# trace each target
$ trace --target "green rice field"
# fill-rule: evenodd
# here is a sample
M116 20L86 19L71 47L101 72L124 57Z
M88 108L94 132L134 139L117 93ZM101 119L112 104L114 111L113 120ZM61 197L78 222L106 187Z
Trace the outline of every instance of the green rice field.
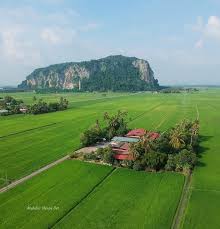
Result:
M54 228L127 228L169 228L172 224L173 215L174 215L181 192L181 188L183 184L184 177L179 174L169 174L167 173L153 174L142 172L137 172L125 169L118 169L107 179L84 201L83 201L60 221Z
M218 214L220 210L220 97L220 89L202 89L198 93L163 94L141 93L85 93L61 94L70 101L70 107L67 111L38 115L19 115L0 117L0 175L3 179L7 175L8 179L12 181L25 176L51 162L62 157L80 147L79 142L80 133L91 125L97 118L101 118L105 111L113 113L120 109L128 111L130 128L142 127L151 130L164 131L182 119L187 118L194 119L199 116L201 127L201 145L199 162L193 173L187 201L180 225L181 228L220 228L220 220ZM24 224L24 228L28 228L33 223L39 224L39 228L45 228L55 223L55 227L70 228L170 228L178 205L184 180L182 175L171 173L163 173L151 174L117 169L108 177L84 199L83 197L89 192L111 171L110 167L101 166L99 171L98 165L86 165L76 162L68 161L39 175L9 191L0 195L0 228L20 228ZM44 204L56 204L56 198L63 211L53 212L50 219L43 213L30 212L24 209L29 202ZM17 93L12 96L21 98L28 103L32 103L33 93ZM38 95L38 99L43 97L45 101L53 101L62 95L56 94ZM88 187L83 182L88 182L89 171L94 171L94 177ZM78 186L74 186L71 179L81 182ZM1 178L0 187L4 187L5 183ZM64 200L59 193L67 193ZM9 209L13 209L18 214L11 214ZM74 208L78 200L80 203ZM55 193L50 195L50 191ZM170 188L172 185L175 189Z

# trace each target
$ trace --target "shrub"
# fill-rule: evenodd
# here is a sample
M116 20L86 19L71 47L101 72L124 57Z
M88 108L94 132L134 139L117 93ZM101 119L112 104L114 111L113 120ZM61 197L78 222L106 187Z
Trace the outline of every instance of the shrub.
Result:
M86 130L80 137L80 139L82 146L87 146L92 145L102 140L102 135L103 137L102 131L98 125L97 127L97 124L93 126Z
M83 158L85 159L83 160L97 160L97 157L95 153L93 152L85 154L84 154Z
M103 161L112 165L114 164L114 160L115 160L114 156L115 154L113 150L109 147L105 148L104 147Z
M144 167L142 163L140 162L142 161L137 160L135 161L134 161L133 165L133 169L137 171L139 171L144 170Z
M174 171L176 168L176 160L175 155L171 154L169 154L168 157L167 164L166 162L165 169L169 171Z
M196 154L185 149L181 151L176 157L176 170L178 171L182 171L185 166L189 166L190 169L192 169L196 163L197 161L197 159Z
M131 160L123 160L122 162L125 167L129 168L133 168L134 162Z
M126 118L127 116L127 112L123 112L119 110L116 114L111 116L110 114L106 112L104 115L104 120L106 123L106 138L110 140L113 137L117 135L121 136L127 133L128 131Z
M169 143L170 139L169 141L169 137L165 132L164 134L160 134L162 135L157 139L155 140L154 149L157 152L165 153L163 152L169 153L171 150L171 148Z
M158 170L164 168L165 164L166 164L167 156L167 155L163 153L153 152L149 152L144 155L144 160L143 158L144 163L148 168Z

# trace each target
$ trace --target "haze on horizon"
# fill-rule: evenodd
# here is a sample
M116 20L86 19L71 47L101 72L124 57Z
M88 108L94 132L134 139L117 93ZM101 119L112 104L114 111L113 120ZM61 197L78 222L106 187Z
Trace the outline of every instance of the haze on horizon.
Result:
M160 84L168 85L181 84L210 84L220 84L219 66L220 58L220 0L192 0L180 1L170 0L164 1L160 0L138 1L114 0L106 2L97 0L40 0L36 1L26 0L17 1L9 0L0 3L0 49L1 53L0 60L0 85L17 85L29 74L35 69L53 64L65 62L95 59L111 55L117 55L134 56L148 60Z

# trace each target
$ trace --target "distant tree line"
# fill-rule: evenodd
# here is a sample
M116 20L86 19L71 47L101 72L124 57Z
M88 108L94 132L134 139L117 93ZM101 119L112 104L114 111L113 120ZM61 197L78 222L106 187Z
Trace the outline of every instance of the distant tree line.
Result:
M169 88L165 88L160 90L161 93L183 93L181 92L191 93L199 91L197 88L184 88L178 87L180 88L175 87L171 87Z
M37 102L37 99L34 95L33 100L34 103L30 105L25 105L23 101L24 100L18 100L10 96L5 96L4 98L0 98L0 110L2 110L0 113L1 116L5 116L8 115L25 113L32 114L37 115L35 114L40 114L52 112L60 111L64 110L68 108L68 100L62 97L60 98L59 102L51 102L49 103L45 102L41 99L40 98ZM5 112L3 112L4 109Z
M61 97L59 102L51 102L49 103L45 102L41 99L38 100L38 102L36 102L33 104L28 106L28 113L31 114L35 114L33 115L40 114L53 112L65 110L68 108L68 100L62 97ZM34 98L33 100L35 100Z
M0 99L0 109L5 110L8 112L2 113L0 115L4 116L6 115L17 114L21 113L20 109L23 104L23 100L19 99L19 100L16 99L11 96L6 96L3 98L2 96Z

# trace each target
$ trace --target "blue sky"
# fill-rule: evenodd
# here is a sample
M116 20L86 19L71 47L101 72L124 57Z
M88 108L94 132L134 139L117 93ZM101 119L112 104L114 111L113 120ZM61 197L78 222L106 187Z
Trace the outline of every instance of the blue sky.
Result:
M172 0L113 0L109 1L93 0L24 0L16 1L8 0L0 3L0 85L15 85L24 80L27 75L36 68L47 66L51 64L72 61L88 60L115 54L134 56L148 60L161 84L220 84L220 0L186 0L182 1Z

